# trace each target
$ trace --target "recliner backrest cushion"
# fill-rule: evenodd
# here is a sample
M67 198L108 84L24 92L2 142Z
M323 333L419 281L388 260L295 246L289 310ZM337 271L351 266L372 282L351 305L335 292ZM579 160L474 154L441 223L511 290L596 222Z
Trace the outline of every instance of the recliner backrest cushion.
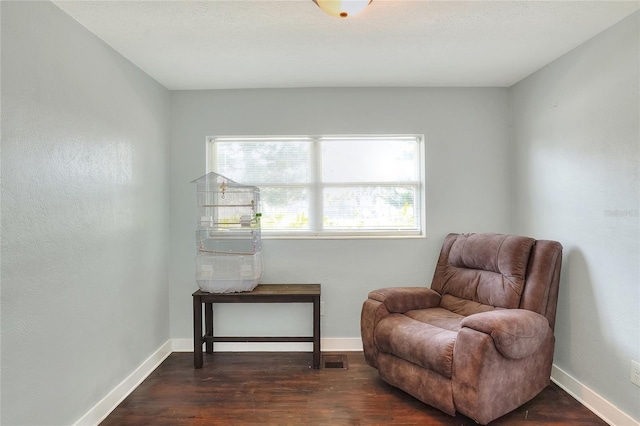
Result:
M534 239L525 237L497 234L450 234L443 245L431 288L439 292L442 296L440 307L464 315L500 308L518 308L523 290L531 250L535 243Z

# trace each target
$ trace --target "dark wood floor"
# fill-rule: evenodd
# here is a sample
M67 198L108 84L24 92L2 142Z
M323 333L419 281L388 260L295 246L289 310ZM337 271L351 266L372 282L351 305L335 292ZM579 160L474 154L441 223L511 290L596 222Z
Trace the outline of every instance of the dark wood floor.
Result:
M426 405L382 381L375 370L365 364L362 353L347 352L348 369L334 368L310 369L311 353L223 353L205 354L204 369L193 369L193 353L173 353L124 401L100 425L372 425L464 425L475 426L475 422L460 414L452 417ZM494 421L491 425L582 425L607 425L604 422L555 385L552 384L533 400L516 410Z

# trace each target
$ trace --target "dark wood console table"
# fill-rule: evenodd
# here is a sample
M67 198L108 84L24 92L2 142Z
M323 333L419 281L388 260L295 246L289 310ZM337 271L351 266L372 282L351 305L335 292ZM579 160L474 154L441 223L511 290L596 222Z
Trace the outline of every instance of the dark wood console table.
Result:
M260 284L251 292L227 293L209 293L199 290L193 293L194 345L194 368L203 368L203 344L206 344L206 353L213 353L213 342L313 342L313 369L320 369L320 306L321 284ZM226 336L215 337L213 327L213 303L313 303L313 335L308 337L232 337ZM205 331L203 336L202 323L202 307L203 303L205 312Z

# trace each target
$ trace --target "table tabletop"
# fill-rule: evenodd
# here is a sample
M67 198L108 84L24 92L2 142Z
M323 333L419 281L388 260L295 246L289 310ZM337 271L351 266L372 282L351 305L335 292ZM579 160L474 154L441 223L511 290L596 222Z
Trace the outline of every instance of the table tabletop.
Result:
M218 297L232 296L237 297L249 296L253 297L258 296L298 295L304 295L313 296L321 294L321 284L260 284L251 291L247 292L225 293L210 293L199 290L193 293L193 296L209 296L214 295Z

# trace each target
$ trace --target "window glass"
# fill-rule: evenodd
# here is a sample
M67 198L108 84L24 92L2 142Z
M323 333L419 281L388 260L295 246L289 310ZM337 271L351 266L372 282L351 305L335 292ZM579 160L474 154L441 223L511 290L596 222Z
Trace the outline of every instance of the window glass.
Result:
M416 160L418 155L415 140L397 139L331 139L322 142L322 179L326 182L386 182L419 180Z
M212 171L221 170L221 174L243 184L254 185L260 183L284 184L297 183L310 183L312 180L310 164L312 160L311 152L312 142L308 140L270 140L222 140L214 144L215 152L213 156Z
M258 186L261 191L262 232L264 237L275 236L301 237L314 236L340 236L351 237L384 235L393 236L424 235L424 185L422 169L424 158L421 136L371 136L283 137L213 137L209 139L209 170L224 175L239 183Z

